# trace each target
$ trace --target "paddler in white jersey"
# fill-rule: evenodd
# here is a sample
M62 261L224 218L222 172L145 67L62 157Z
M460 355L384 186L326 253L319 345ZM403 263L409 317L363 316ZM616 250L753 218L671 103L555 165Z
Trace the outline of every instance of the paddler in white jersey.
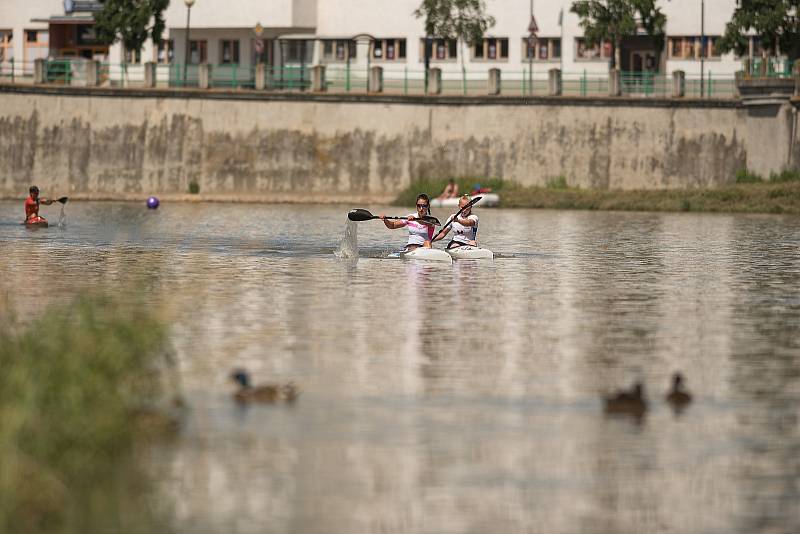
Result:
M456 247L465 246L477 246L476 239L478 228L479 219L478 215L471 213L472 206L462 211L458 217L454 219L455 213L450 216L445 224L446 228L435 237L432 241L437 241L444 238L452 228L454 234L446 247L448 250ZM470 201L469 195L463 195L459 200L459 211L467 205ZM446 226L450 221L452 221L452 225Z
M416 202L416 213L408 215L406 220L392 219L386 219L384 214L380 215L386 227L390 229L407 228L409 235L405 250L409 251L420 247L431 248L431 239L434 233L434 226L430 224L425 224L415 219L429 215L430 201L429 197L425 193L418 195Z

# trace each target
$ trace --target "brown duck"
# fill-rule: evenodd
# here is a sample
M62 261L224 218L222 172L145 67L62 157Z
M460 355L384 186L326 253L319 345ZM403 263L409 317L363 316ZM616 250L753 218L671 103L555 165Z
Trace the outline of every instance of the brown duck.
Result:
M299 395L299 391L296 385L291 382L284 384L268 384L257 386L252 386L250 382L249 373L244 370L240 369L234 371L231 375L231 379L239 385L239 389L234 393L234 397L237 402L244 403L281 403L279 402L293 403Z
M683 410L692 400L692 396L686 389L684 385L683 378L681 373L675 373L673 377L673 384L671 389L666 396L666 401L672 406L674 410L679 411Z
M604 409L605 413L609 414L630 415L640 417L647 411L647 402L644 396L644 388L642 382L636 382L631 390L622 390L613 395L604 398Z

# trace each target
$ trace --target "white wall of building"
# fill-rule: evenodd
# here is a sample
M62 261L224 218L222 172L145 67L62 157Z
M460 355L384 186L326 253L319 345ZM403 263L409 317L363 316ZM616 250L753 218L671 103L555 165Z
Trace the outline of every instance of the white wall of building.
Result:
M390 61L369 57L370 64L415 71L424 68L421 40L424 36L423 21L413 15L421 0L394 0L390 2L366 0L197 0L191 10L191 39L205 39L208 44L208 62L220 63L220 42L224 39L240 40L240 64L252 64L253 29L259 22L264 28L263 38L272 39L279 35L296 34L312 35L320 39L347 39L358 34L368 34L378 38L406 39L406 59ZM529 65L522 42L528 33L530 4L528 0L487 0L488 12L496 18L496 25L488 31L487 37L508 38L508 57L494 60L476 59L467 47L458 47L459 58L430 62L447 72L460 72L462 52L468 72L484 72L491 68L500 68L506 77L520 75ZM577 57L576 39L582 35L578 17L569 11L572 0L535 0L534 7L540 38L560 39L561 57L533 60L535 77L542 80L550 68L561 68L565 74L605 75L609 59L600 57L591 59ZM14 59L19 62L25 58L25 29L47 30L47 23L30 21L63 14L63 2L59 0L0 0L0 29L14 30ZM661 0L660 5L667 16L667 36L697 38L700 34L700 0ZM164 37L174 40L174 62L183 63L187 8L182 0L173 0L165 13L167 33ZM736 5L736 0L705 0L705 35L720 36ZM741 67L741 60L731 54L704 59L706 72L729 77ZM667 74L675 70L685 70L689 77L699 75L700 58L674 58L666 50L662 64ZM354 64L365 66L367 59L367 41L361 41ZM109 61L121 62L125 56L120 45L112 46ZM155 59L155 51L150 43L141 53L142 62ZM317 44L315 62L322 62L322 44Z
M191 10L191 26L199 28L252 28L259 22L266 27L292 27L294 22L295 4L304 9L309 0L196 0ZM165 19L169 28L183 28L186 24L187 8L182 0L172 0L165 13Z
M51 14L63 14L63 4L58 0L0 0L0 30L13 30L13 57L16 63L33 60L26 57L25 36L25 30L33 30L48 31L47 23L31 21L35 18L48 18ZM10 57L3 60L8 61Z

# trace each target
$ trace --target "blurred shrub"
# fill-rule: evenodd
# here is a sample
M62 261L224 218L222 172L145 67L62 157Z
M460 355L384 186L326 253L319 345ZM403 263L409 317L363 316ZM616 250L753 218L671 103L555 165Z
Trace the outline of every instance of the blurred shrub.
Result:
M764 181L761 176L757 174L751 172L746 169L741 169L736 173L735 180L737 184L752 183L756 183Z
M567 189L568 187L566 178L563 174L548 180L545 186L550 189Z
M774 173L770 175L770 182L785 182L800 181L800 172L788 170L785 170L779 173Z
M6 317L0 325L0 493L0 532L23 532L39 530L78 531L90 524L85 507L92 501L99 502L97 493L108 486L120 490L117 476L129 462L137 428L137 415L148 411L160 393L159 366L164 350L167 332L163 324L151 314L143 303L82 296L69 306L49 310L41 318L22 328ZM113 507L106 502L98 513L114 516Z

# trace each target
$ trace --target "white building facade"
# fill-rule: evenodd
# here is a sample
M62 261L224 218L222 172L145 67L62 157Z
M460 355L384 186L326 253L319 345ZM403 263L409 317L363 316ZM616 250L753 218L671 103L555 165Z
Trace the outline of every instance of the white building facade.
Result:
M183 1L173 0L165 13L166 27L165 41L159 48L149 43L138 53L125 52L118 43L107 48L95 42L91 29L91 13L100 6L97 2L74 0L0 0L0 63L7 72L10 60L30 71L34 58L92 58L114 63L200 64L250 66L260 62L275 66L320 64L360 69L379 64L388 73L424 71L426 38L422 21L413 15L421 0L395 0L388 2L357 0L196 0L190 10ZM533 76L540 80L553 67L565 73L606 74L612 50L608 43L594 48L586 47L577 15L570 12L571 0L487 0L487 12L497 19L482 43L474 46L434 38L430 40L430 65L449 73L473 72L485 76L490 68L501 69L504 79ZM717 52L716 44L735 8L737 0L662 0L659 4L667 17L665 46L658 51L648 35L626 38L621 48L623 71L669 73L680 69L690 77L700 76L702 62L705 75L732 77L742 67L742 58ZM538 30L533 46L528 45L532 6ZM757 40L752 40L751 55L760 56ZM187 53L187 14L189 28Z

